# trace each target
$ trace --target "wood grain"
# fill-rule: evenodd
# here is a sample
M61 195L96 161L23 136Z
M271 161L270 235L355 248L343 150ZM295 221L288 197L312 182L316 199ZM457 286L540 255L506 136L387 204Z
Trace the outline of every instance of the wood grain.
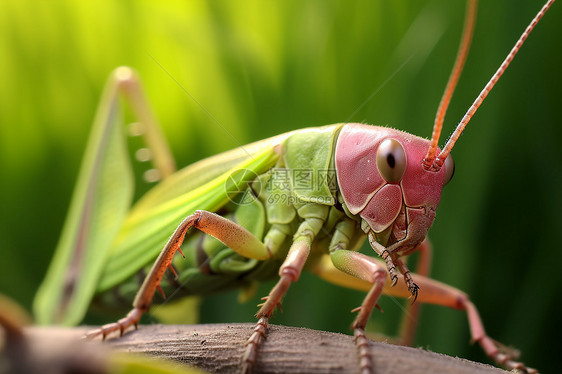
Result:
M139 353L177 361L197 367L213 373L234 373L238 371L246 340L252 331L253 324L240 324L174 325L141 325L137 331L129 331L121 338L112 335L103 343L99 340L86 343L79 339L87 329L83 327L72 329L31 327L26 330L27 336L32 340L58 341L74 340L76 345L87 344L90 350L95 346L111 350ZM260 349L255 373L358 373L357 356L352 336L322 331L274 325L270 325L267 339ZM462 374L477 373L498 374L507 372L491 366L427 351L422 349L394 345L381 342L370 342L376 374L399 373L449 373Z

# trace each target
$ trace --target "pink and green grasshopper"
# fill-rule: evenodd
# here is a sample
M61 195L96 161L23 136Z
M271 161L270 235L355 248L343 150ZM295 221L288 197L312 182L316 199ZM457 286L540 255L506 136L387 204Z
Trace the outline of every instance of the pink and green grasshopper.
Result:
M555 0L550 0L540 11L465 116L442 150L437 147L446 109L466 58L474 24L476 1L470 1L461 46L437 116L431 141L395 129L348 123L298 130L254 143L201 161L176 172L172 158L156 120L150 111L136 75L130 68L118 68L110 78L96 118L65 227L52 264L35 300L34 308L39 323L79 324L91 303L113 305L123 300L133 300L133 308L126 317L88 333L92 337L137 326L142 314L148 311L155 292L190 295L246 286L252 282L280 277L257 313L258 321L248 341L243 359L244 371L250 371L258 356L260 343L266 335L269 319L292 283L297 281L305 268L331 283L368 292L352 325L362 373L373 370L364 328L382 293L463 310L467 312L472 337L494 361L506 367L534 371L500 350L498 344L487 336L475 306L463 292L429 278L427 273L430 249L426 236L434 220L443 187L452 178L454 167L450 152L470 119L504 71L532 29ZM119 94L128 98L141 125L139 129L151 151L154 166L162 181L131 207L133 184L125 143L118 124L117 107ZM419 250L420 262L415 275L408 270L404 257ZM382 261L356 251L366 238ZM145 269L149 271L134 298L135 290L139 287L138 274ZM415 324L411 323L406 330L403 340L410 341ZM419 304L409 305L414 315ZM168 268L175 277L164 277ZM191 228L199 229L187 235Z

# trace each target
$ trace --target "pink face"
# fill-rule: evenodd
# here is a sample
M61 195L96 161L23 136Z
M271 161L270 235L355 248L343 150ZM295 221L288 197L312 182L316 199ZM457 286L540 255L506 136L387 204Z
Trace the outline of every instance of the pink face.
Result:
M347 124L342 129L336 144L335 160L338 184L346 205L351 213L359 216L368 223L373 232L380 233L393 224L394 240L396 247L392 249L407 252L413 249L424 239L433 221L440 198L445 179L450 179L452 166L452 159L437 172L424 170L422 163L429 147L430 141L395 129L358 124Z

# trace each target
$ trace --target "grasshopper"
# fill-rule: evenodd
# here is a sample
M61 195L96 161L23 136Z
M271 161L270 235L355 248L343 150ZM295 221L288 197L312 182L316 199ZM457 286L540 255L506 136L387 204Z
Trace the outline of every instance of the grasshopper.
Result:
M534 371L500 350L499 345L487 336L475 306L463 292L429 278L426 271L430 248L426 235L435 217L443 186L452 178L454 167L450 152L468 122L515 55L529 33L554 1L550 0L541 10L467 113L442 150L438 143L446 109L464 63L473 30L476 2L470 0L459 54L437 115L431 141L393 129L348 123L294 131L248 145L199 162L177 172L163 136L143 94L138 77L129 67L118 68L110 78L96 118L65 228L48 274L36 297L34 307L39 323L79 324L94 297L98 302L112 302L115 288L125 300L138 285L137 273L146 267L150 267L126 317L90 332L89 338L137 326L142 314L148 311L155 292L186 295L206 293L268 279L278 274L280 278L257 312L258 321L248 341L243 360L244 371L250 371L255 363L271 316L292 283L297 281L305 267L329 282L368 292L352 325L362 373L373 371L364 328L382 293L463 310L467 313L473 338L494 361L506 367ZM132 181L116 109L120 93L128 98L142 126L141 131L151 151L155 171L163 180L131 207ZM419 251L421 264L416 275L409 271L404 257ZM381 261L356 251L366 239ZM404 336L412 336L413 323ZM163 276L169 268L174 277Z

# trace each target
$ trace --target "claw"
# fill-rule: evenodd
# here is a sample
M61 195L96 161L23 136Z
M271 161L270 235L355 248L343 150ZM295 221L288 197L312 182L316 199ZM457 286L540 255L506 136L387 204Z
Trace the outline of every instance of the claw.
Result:
M506 354L500 353L498 353L495 358L496 362L497 362L502 365L503 365L507 362L509 358Z
M413 303L417 300L418 294L418 292L420 288L417 284L414 283L413 282L411 287L409 287L409 290L412 296L414 297L412 303Z
M392 283L391 286L393 287L397 284L398 278L396 274L393 274L395 273L391 271L391 279Z
M135 308L130 311L127 316L121 319L116 322L104 325L96 329L90 331L85 334L85 339L92 339L100 335L102 336L102 341L105 341L106 337L113 332L119 331L120 336L123 336L125 331L129 326L134 325L136 330L138 327L138 323L143 313L142 309Z
M498 348L499 352L503 353L509 357L510 359L519 360L520 356L520 351L512 347L505 345L498 341L494 339L490 338L494 345Z
M493 359L496 363L510 370L515 370L530 374L536 374L538 373L536 369L528 367L523 363L518 361L519 351L510 348L486 336L482 337L484 338L476 340L484 347L489 347L485 350L489 357Z

